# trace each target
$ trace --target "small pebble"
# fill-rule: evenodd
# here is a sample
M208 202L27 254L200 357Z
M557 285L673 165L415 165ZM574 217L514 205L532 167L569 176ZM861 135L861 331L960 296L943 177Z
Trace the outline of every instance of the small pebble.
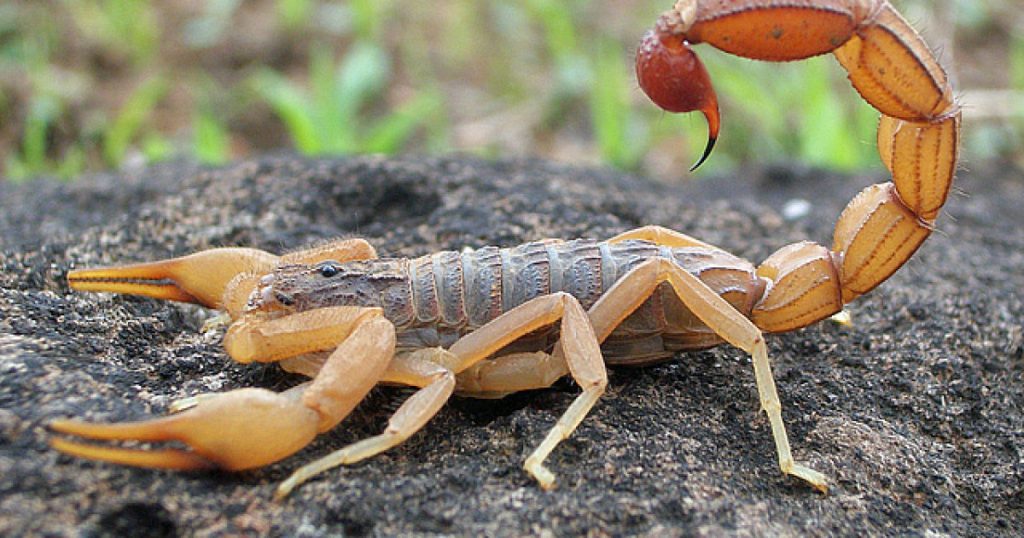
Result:
M796 198L787 201L783 207L782 214L785 220L790 221L798 220L808 215L812 206L810 202L804 199Z

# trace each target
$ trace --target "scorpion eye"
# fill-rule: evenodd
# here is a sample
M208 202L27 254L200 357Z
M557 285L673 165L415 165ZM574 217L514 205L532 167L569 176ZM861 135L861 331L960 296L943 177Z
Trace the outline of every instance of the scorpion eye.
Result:
M335 276L341 272L338 262L332 261L327 261L320 264L319 268L319 272L322 276L326 278L330 278Z

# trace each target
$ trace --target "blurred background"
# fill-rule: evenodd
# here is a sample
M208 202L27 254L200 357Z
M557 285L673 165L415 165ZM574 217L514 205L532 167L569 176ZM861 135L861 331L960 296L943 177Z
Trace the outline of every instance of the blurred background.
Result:
M703 149L707 130L700 114L681 116L661 113L642 96L633 76L632 57L640 36L673 0L351 0L5 0L0 6L0 175L15 180L41 175L69 178L84 172L137 166L180 157L215 164L285 147L309 155L368 153L465 153L489 157L539 156L573 164L610 166L667 179L682 178ZM831 56L785 65L748 62L702 46L698 50L709 69L723 103L723 135L706 171L726 171L751 163L801 162L846 170L880 166L874 141L877 114L860 100ZM1024 6L1020 0L894 0L895 4L923 33L953 77L965 109L965 162L998 158L1024 160Z

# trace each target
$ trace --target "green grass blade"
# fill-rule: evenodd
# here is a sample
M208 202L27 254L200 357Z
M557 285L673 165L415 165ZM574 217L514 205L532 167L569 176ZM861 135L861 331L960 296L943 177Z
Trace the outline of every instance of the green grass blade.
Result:
M1024 36L1020 35L1016 35L1011 37L1010 50L1010 78L1011 88L1018 90L1024 90Z
M434 92L427 92L419 95L412 101L400 107L389 116L377 122L365 138L361 146L363 152L388 154L395 153L403 147L416 129L426 124L433 115L441 109L443 100L441 94Z
M358 126L355 116L347 110L345 105L339 97L343 93L339 79L336 75L334 54L325 46L314 46L310 53L310 80L313 96L311 110L316 127L315 133L320 151L326 153L351 153L355 148Z
M134 61L141 65L150 63L156 51L160 38L160 27L156 21L156 15L150 1L146 0L104 0L103 5L103 11L108 19L112 38L118 44L128 49Z
M275 5L278 18L281 22L283 27L289 31L296 31L301 29L306 23L314 6L312 0L277 0Z
M546 44L549 52L556 61L561 61L578 53L578 49L575 24L573 18L573 7L563 0L527 0L523 3L530 15L543 26Z
M801 119L798 134L800 141L800 158L814 164L823 165L830 164L841 169L852 169L856 164L856 135L846 120L846 115L831 87L827 67L822 58L813 58L802 64L801 91L797 93L802 103Z
M82 146L77 144L68 148L68 149L57 164L55 170L55 174L60 178L66 180L70 180L78 176L86 168L86 155Z
M143 155L147 162L157 162L165 160L171 157L175 152L174 144L169 140L163 136L157 133L149 133L143 136L139 144Z
M232 28L231 24L243 0L206 0L199 14L187 22L183 31L184 42L191 47L200 49L215 46Z
M142 126L166 92L167 84L164 78L160 76L154 76L147 80L132 93L104 134L103 149L104 158L108 164L115 167L119 165L132 141L136 136Z
M60 102L52 96L44 94L38 94L30 104L23 139L23 144L21 162L30 173L34 171L39 172L43 170L46 164L47 136L50 126L60 113Z
M316 133L316 128L313 114L308 105L309 98L296 88L292 84L279 74L269 69L265 69L257 74L253 79L253 84L257 93L271 106L278 117L284 123L290 137L299 151L306 154L315 154L321 152L320 140Z
M630 117L628 92L633 78L623 59L620 48L614 41L602 40L597 47L597 52L593 59L593 67L594 79L591 85L589 105L591 119L599 150L604 160L619 168L632 169L636 167L641 156L640 145L627 131Z
M230 136L226 127L218 121L216 117L207 110L200 109L193 118L193 129L194 135L193 146L195 154L199 161L206 164L223 164L230 158Z
M383 24L383 22L387 15L387 2L383 0L350 0L349 5L352 14L354 33L358 40L365 41L374 40Z
M390 79L391 69L387 54L377 45L372 43L359 41L353 44L346 54L339 68L337 76L337 93L336 97L343 113L349 118L355 117L361 107L365 105L373 98L383 92Z
M390 64L386 53L376 44L361 41L353 44L346 54L337 71L334 87L333 103L337 108L332 120L340 137L338 149L344 152L353 152L358 150L358 142L362 128L360 112L374 100L381 98L390 80Z

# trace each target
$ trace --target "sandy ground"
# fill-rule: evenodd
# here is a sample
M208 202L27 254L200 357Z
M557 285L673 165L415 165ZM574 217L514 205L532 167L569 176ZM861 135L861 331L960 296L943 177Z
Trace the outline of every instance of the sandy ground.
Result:
M785 243L809 237L827 243L835 217L856 191L881 177L853 178L783 167L665 187L619 174L532 162L486 163L465 159L313 160L273 157L210 171L175 163L120 176L91 176L69 185L40 182L0 189L0 535L191 535L262 534L313 536L326 534L565 535L1011 535L1024 524L1024 233L1022 174L995 166L961 174L958 188L935 235L896 277L849 307L856 324L849 329L829 322L768 340L796 457L831 476L833 489L826 497L777 472L767 421L759 411L749 360L727 346L650 368L612 370L610 390L580 428L549 460L560 481L555 491L543 492L520 470L521 462L578 392L571 382L494 401L455 399L422 431L396 450L306 484L284 503L271 502L271 491L289 471L342 445L378 432L407 391L378 389L339 427L290 459L255 472L182 474L126 468L64 457L47 448L45 424L58 416L122 421L163 412L174 398L249 385L281 390L298 381L272 365L234 365L220 349L220 334L197 331L211 313L200 308L135 298L69 293L63 278L69 268L156 259L220 245L245 245L280 251L333 237L356 234L371 239L383 253L412 256L443 248L515 243L545 237L606 236L647 223L671 226L758 261ZM809 214L787 221L781 209L797 197L810 201Z

